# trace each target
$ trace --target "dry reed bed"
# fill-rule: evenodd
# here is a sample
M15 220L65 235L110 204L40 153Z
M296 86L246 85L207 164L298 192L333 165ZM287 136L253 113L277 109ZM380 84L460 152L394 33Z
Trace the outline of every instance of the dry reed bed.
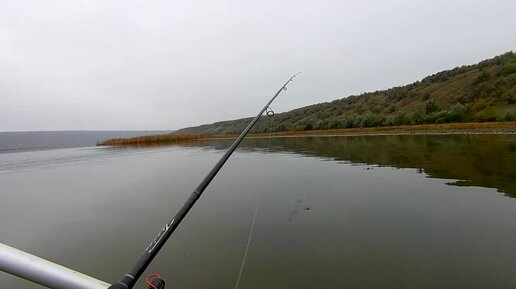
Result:
M135 137L127 138L117 138L105 140L97 143L97 145L102 146L116 146L133 145L140 146L138 145L161 144L180 142L205 139L208 135L198 134L165 134L163 135L151 135Z

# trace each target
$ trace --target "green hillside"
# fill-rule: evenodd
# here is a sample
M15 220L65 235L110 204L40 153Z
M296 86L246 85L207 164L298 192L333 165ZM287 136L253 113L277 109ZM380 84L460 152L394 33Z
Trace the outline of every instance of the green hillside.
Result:
M408 85L351 96L329 102L312 105L286 112L274 115L272 130L277 132L282 131L386 126L458 122L516 121L516 53L509 52L502 55L486 60L474 65L467 65L440 72ZM252 118L244 118L181 129L178 133L205 133L209 134L238 133L242 131ZM263 117L255 128L253 132L264 132L269 131L271 122L267 117Z

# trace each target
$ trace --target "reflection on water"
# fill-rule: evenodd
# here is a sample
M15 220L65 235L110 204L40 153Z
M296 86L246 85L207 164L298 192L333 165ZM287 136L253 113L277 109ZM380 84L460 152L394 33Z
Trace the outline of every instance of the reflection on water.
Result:
M431 177L448 179L452 179L449 185L468 186L479 186L495 188L511 197L516 197L516 135L379 135L376 136L318 137L289 137L272 139L271 151L293 152L306 155L328 158L338 161L401 168L415 168ZM269 148L269 139L246 139L241 147L248 150L263 149ZM191 143L189 145L209 146L225 150L231 140L215 142Z
M516 288L515 250L516 236L516 201L496 192L496 189L514 197L515 137L508 135L489 136L385 136L363 137L279 138L271 140L271 150L267 151L268 139L247 139L209 187L150 267L147 273L159 273L167 279L167 288L234 288L258 198L262 198L239 289L284 288L453 288ZM162 226L180 207L192 190L220 157L231 141L208 142L179 146L143 148L84 148L3 154L0 159L0 241L110 282L118 280L131 266ZM0 288L41 288L20 279L0 273ZM134 288L147 288L142 281Z

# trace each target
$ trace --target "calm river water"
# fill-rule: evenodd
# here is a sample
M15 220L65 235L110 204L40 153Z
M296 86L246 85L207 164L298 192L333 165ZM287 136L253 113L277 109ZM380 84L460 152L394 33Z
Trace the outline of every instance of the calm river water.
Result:
M280 138L269 139L248 139L228 162L172 237L147 272L160 274L167 280L167 288L199 288L222 289L234 288L258 199L260 204L246 263L239 288L311 288L516 288L516 135L447 135L443 136L380 136ZM187 198L192 190L220 157L231 142L224 140L178 146L122 149L95 147L16 152L0 154L0 241L91 275L108 282L116 281L129 269L156 234ZM41 288L36 285L0 272L0 288ZM136 288L146 288L141 281Z

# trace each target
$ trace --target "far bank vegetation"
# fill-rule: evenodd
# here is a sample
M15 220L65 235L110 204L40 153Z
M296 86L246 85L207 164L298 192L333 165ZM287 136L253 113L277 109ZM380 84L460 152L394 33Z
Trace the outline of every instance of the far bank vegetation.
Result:
M375 128L374 131L391 130L395 131L422 130L492 129L514 129L516 118L516 54L512 51L472 65L465 65L431 75L408 85L351 96L329 102L312 105L276 114L272 122L266 117L262 117L253 129L253 133L258 134L272 132L276 135L342 133L356 132L363 133ZM237 134L244 130L252 118L235 119L181 129L171 134L106 140L98 143L98 145L137 145L160 144L191 141ZM481 123L492 123L486 126Z
M440 72L408 85L351 96L330 102L312 105L275 115L272 127L272 132L323 130L353 128L381 127L409 125L478 122L508 122L516 120L516 54L512 51L473 65L467 65ZM194 127L185 128L177 131L181 133L232 134L241 132L252 118L245 118L231 121L225 121ZM271 127L269 118L264 117L257 124L253 132L268 132Z

